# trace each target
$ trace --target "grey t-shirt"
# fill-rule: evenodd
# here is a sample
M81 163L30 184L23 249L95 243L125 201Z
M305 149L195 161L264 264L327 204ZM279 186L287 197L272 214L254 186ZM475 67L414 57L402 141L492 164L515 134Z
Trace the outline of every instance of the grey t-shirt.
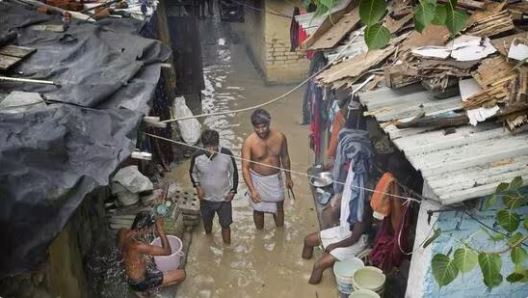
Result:
M224 201L229 192L233 192L236 193L238 185L238 172L235 160L231 151L225 148L220 148L220 154L214 154L211 158L203 151L196 154L191 158L190 176L194 187L201 186L205 194L204 200L219 202Z

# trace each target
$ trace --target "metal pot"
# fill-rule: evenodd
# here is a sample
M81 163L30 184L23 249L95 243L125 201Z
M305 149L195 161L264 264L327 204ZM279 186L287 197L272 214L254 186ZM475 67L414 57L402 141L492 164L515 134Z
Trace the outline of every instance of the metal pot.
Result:
M326 172L323 172L316 173L311 177L310 178L310 184L315 187L321 188L326 187L332 184L333 182L333 176L331 172L324 171Z

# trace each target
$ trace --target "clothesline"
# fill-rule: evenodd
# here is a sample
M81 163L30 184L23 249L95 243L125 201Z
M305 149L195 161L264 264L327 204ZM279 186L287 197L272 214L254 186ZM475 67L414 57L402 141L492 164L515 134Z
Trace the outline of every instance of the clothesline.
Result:
M351 46L353 39L347 45L342 48L335 58L330 61L322 68L318 71L313 74L290 90L281 95L277 97L260 104L240 109L233 110L229 110L221 112L208 113L190 116L178 118L174 118L161 121L159 123L169 123L184 120L200 118L223 115L234 114L238 113L257 109L276 102L284 98L300 88L331 66L335 62L341 59L341 55ZM373 75L372 75L354 90L353 89L352 94L357 93L361 89L369 82L373 79ZM369 70L367 73L371 73Z
M302 172L293 170L289 170L281 167L273 166L266 164L243 158L238 156L232 155L233 158L240 161L244 161L263 166L298 175L307 177L308 178L317 178L316 176L312 175ZM388 197L399 198L405 200L409 200L417 203L421 203L421 201L415 198L404 196L395 195L390 193L382 192L373 189L352 185L350 187L374 193L378 193L390 196ZM148 133L143 133L148 136L180 145L199 150L209 151L203 147L191 145L181 142L166 138ZM345 182L335 181L333 183L345 185ZM213 151L213 153L218 154L227 154L221 152Z
M234 0L230 0L235 3L243 6L253 10L262 12L290 19L294 16L292 16L288 15L272 11L255 7L242 2L241 2Z

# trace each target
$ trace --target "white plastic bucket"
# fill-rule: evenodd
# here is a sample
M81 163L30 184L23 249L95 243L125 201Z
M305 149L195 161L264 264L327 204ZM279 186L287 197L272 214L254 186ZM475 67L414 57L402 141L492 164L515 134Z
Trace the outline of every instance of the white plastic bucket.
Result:
M386 277L381 269L371 266L367 266L360 269L355 272L352 280L354 289L357 290L364 289L373 291L381 295L383 293Z
M160 271L165 272L178 269L181 261L181 257L185 254L182 251L182 244L181 240L177 237L172 235L167 235L167 238L170 244L171 250L171 255L167 256L155 256L154 259L157 266ZM161 246L161 241L159 237L156 237L151 243L151 245Z
M347 297L352 298L380 298L380 295L373 291L364 289L360 289L353 292Z
M336 278L337 288L341 293L348 294L352 293L353 287L352 280L355 272L359 269L364 268L364 263L358 258L353 258L340 261L336 261L333 267L333 270Z

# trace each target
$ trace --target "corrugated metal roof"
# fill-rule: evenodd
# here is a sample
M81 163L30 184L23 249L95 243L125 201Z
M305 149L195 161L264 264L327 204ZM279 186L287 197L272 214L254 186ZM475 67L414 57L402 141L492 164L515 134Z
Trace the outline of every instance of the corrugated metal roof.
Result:
M323 22L325 20L326 16L327 15L322 15L315 17L315 13L305 13L307 14L303 14L295 16L295 20L299 23L300 27L304 29L308 36L309 36L315 32Z
M443 130L430 131L432 128L417 128L399 129L387 121L398 120L413 117L424 111L429 115L443 113L460 109L462 104L459 96L441 100L433 98L431 94L420 86L412 86L400 89L381 88L375 91L363 93L359 95L360 102L366 106L369 114L377 119L383 129L398 148L402 151L413 166L422 173L424 180L431 188L443 205L451 204L491 194L500 182L508 182L517 176L522 176L525 184L528 184L528 133L513 135L497 123L481 123L477 127L467 126L457 128L455 133L445 135Z

